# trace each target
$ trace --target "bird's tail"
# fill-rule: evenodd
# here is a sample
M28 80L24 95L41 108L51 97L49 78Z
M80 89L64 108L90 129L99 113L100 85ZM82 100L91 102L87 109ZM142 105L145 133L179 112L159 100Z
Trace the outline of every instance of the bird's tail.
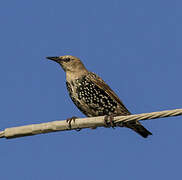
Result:
M129 128L133 130L140 135L145 138L149 137L148 136L148 135L152 135L153 134L149 131L137 121L138 122L133 122L125 124L124 126Z

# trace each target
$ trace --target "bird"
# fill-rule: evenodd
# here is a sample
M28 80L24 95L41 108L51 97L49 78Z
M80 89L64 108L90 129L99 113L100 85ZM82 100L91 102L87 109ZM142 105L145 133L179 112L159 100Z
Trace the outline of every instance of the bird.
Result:
M80 111L88 117L104 116L107 117L131 115L130 111L126 107L116 94L99 76L94 73L87 70L87 69L79 58L71 55L66 55L62 56L57 56L45 57L48 59L57 62L62 68L66 74L66 86L73 103L77 106ZM128 122L121 126L129 128L133 130L140 135L145 138L153 134L145 128L140 122L136 121Z

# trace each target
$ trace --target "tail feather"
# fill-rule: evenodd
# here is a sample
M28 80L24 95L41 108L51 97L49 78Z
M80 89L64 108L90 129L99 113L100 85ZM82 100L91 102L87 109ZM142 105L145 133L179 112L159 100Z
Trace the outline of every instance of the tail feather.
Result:
M146 129L143 125L140 124L142 123L136 122L131 122L133 123L128 123L125 125L124 126L129 128L133 130L140 135L145 138L149 137L148 136L148 135L152 135L152 133Z

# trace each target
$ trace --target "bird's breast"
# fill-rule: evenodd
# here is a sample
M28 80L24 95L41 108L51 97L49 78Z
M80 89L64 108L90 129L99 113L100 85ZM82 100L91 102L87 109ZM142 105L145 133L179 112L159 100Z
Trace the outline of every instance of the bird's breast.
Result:
M71 98L74 103L85 115L90 116L98 116L114 114L116 110L117 106L117 102L108 95L104 90L100 88L85 76L81 77L83 78L76 79L75 81L66 82L68 91Z

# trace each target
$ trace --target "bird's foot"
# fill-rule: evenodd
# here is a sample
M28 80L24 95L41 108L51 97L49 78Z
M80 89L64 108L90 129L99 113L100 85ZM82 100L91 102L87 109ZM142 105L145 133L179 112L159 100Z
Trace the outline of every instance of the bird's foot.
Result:
M75 120L79 117L74 116L72 117L67 119L66 122L68 123L70 130L71 128L71 122L73 121L75 124ZM82 130L80 129L82 128L78 128L74 130L79 131Z
M117 126L114 124L113 118L114 120L114 115L106 115L104 118L105 126L108 127L112 127L113 128ZM109 124L108 122L109 120Z

